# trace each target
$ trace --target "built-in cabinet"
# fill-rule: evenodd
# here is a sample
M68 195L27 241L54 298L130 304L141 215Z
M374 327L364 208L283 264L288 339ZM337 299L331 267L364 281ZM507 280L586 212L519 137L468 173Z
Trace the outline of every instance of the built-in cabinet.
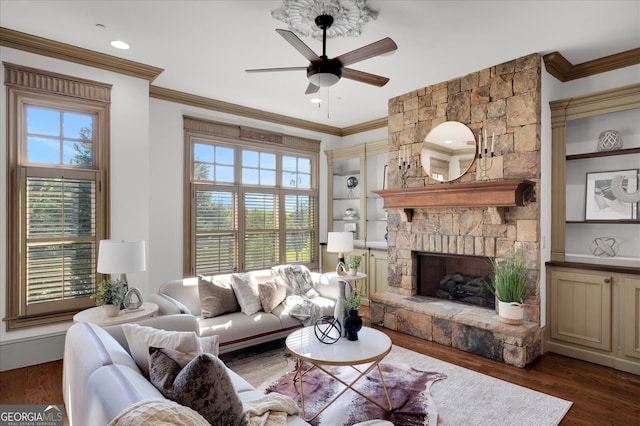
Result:
M362 259L361 265L358 267L358 271L367 274L367 278L361 284L364 295L363 305L369 306L369 294L387 291L388 267L387 250L364 248L356 248L353 252L344 254L360 255ZM331 272L335 271L337 260L337 253L330 253L326 251L326 246L322 246L322 272Z
M612 189L614 176L624 175L623 186L628 195L640 190L640 125L640 84L594 94L551 102L552 128L552 210L551 261L547 263L547 304L549 323L546 348L551 351L635 373L640 375L640 222L638 214L638 203L626 201ZM622 147L612 150L598 149L600 134L615 129L622 138Z
M368 294L385 291L387 287L388 270L387 249L387 222L386 213L383 207L384 199L372 191L383 189L385 185L386 167L388 149L386 140L361 144L344 148L326 151L328 176L328 231L354 231L354 252L345 254L356 254L362 256L362 262L357 271L367 273L367 279L362 283L365 293L364 304L368 305ZM323 245L322 252L322 272L335 270L337 259L337 253L328 253Z
M388 150L386 141L366 143L346 148L326 151L328 171L328 207L329 215L328 231L354 231L355 246L360 247L383 249L387 247L385 236L387 227L385 211L383 207L383 198L371 191L383 189L386 170L386 163Z

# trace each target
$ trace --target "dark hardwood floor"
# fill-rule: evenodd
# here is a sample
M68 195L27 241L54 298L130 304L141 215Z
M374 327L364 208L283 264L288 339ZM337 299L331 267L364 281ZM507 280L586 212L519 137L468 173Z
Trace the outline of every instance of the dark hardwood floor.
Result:
M525 368L518 368L392 331L380 328L389 335L395 345L401 346L453 364L567 400L572 401L573 405L560 425L599 425L636 426L640 425L640 376L622 372L605 367L551 353L547 353ZM62 360L34 366L0 372L0 404L62 404ZM362 309L366 325L368 313L366 309Z

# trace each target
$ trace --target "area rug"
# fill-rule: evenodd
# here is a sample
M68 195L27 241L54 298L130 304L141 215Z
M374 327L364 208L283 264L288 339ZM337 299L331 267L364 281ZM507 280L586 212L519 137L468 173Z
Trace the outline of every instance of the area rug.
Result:
M385 364L381 364L384 380L388 390L393 409L389 413L351 390L343 394L314 420L310 422L313 426L323 424L341 426L347 426L374 418L391 421L394 425L437 426L437 405L432 400L429 389L434 381L446 378L443 374ZM305 415L309 418L323 408L327 402L343 390L344 386L319 369L314 369L304 375ZM377 370L374 370L357 382L354 387L383 406L388 404ZM290 396L301 407L299 388L299 381L294 381L295 370L286 374L275 383L267 388L266 392L277 392ZM347 383L352 382L359 374L351 367L327 367L329 371ZM310 367L305 364L303 368Z
M525 426L549 426L558 425L573 403L549 395L516 385L420 354L394 345L389 355L383 360L383 364L405 369L413 369L425 372L436 372L447 377L433 382L429 392L438 416L437 425L474 426L512 425ZM258 346L251 350L222 355L221 357L226 364L257 388L264 391L294 369L294 359L287 354L282 342L276 342L268 346ZM319 426L335 426L341 424L320 418ZM365 399L357 399L357 406L364 404ZM345 398L349 391L340 398ZM377 418L373 413L370 418ZM401 422L394 426L402 426Z

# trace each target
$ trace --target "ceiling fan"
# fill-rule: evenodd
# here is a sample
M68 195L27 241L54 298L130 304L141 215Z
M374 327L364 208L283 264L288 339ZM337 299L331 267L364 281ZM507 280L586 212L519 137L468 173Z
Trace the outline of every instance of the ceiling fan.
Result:
M307 77L310 82L304 94L316 93L320 87L327 87L336 84L341 77L380 87L384 86L389 80L388 78L348 68L346 66L380 55L391 52L397 49L396 43L388 37L331 59L326 56L326 31L333 23L333 17L329 15L321 15L315 18L316 25L323 30L323 49L322 56L319 56L291 31L280 29L275 30L310 62L307 67L292 67L251 69L245 70L249 73L283 71L307 70Z

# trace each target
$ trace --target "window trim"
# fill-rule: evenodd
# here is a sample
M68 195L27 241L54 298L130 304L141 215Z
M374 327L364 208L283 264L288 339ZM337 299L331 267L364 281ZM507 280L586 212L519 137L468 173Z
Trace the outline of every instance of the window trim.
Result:
M21 208L24 195L20 180L25 166L43 171L53 168L57 170L77 170L81 172L94 172L97 176L97 209L100 205L96 225L96 241L106 238L109 233L110 190L109 185L109 161L110 95L112 85L3 62L5 73L4 81L7 95L7 235L7 279L6 316L5 320L7 331L68 321L80 310L94 305L93 301L87 297L72 308L40 314L27 315L25 295L25 274L26 260L21 258L19 247L24 247L21 238L25 238L25 225ZM25 135L26 127L23 111L27 104L49 107L58 110L67 110L95 114L97 119L92 133L95 143L93 168L58 165L53 166L25 164L26 150L20 142ZM96 274L96 283L102 279L101 274Z
M316 227L316 258L314 263L308 265L312 270L319 266L319 192L318 188L319 176L319 163L320 141L272 132L264 130L200 119L183 115L184 127L183 210L183 277L195 276L195 237L194 233L195 213L193 201L195 194L195 185L204 185L204 182L191 182L194 162L192 162L194 141L208 141L216 145L228 146L236 149L235 162L235 182L230 184L222 183L210 183L211 187L221 190L228 189L236 192L242 197L244 192L252 190L274 192L280 197L290 192L311 194L315 199L314 220ZM277 174L275 187L243 186L241 182L241 165L240 152L243 149L272 152L277 154ZM311 188L307 190L281 186L281 174L282 170L281 155L305 156L311 159ZM244 235L244 224L238 217L238 240ZM238 264L242 268L242 252L238 246ZM284 246L282 245L279 255L282 259Z

